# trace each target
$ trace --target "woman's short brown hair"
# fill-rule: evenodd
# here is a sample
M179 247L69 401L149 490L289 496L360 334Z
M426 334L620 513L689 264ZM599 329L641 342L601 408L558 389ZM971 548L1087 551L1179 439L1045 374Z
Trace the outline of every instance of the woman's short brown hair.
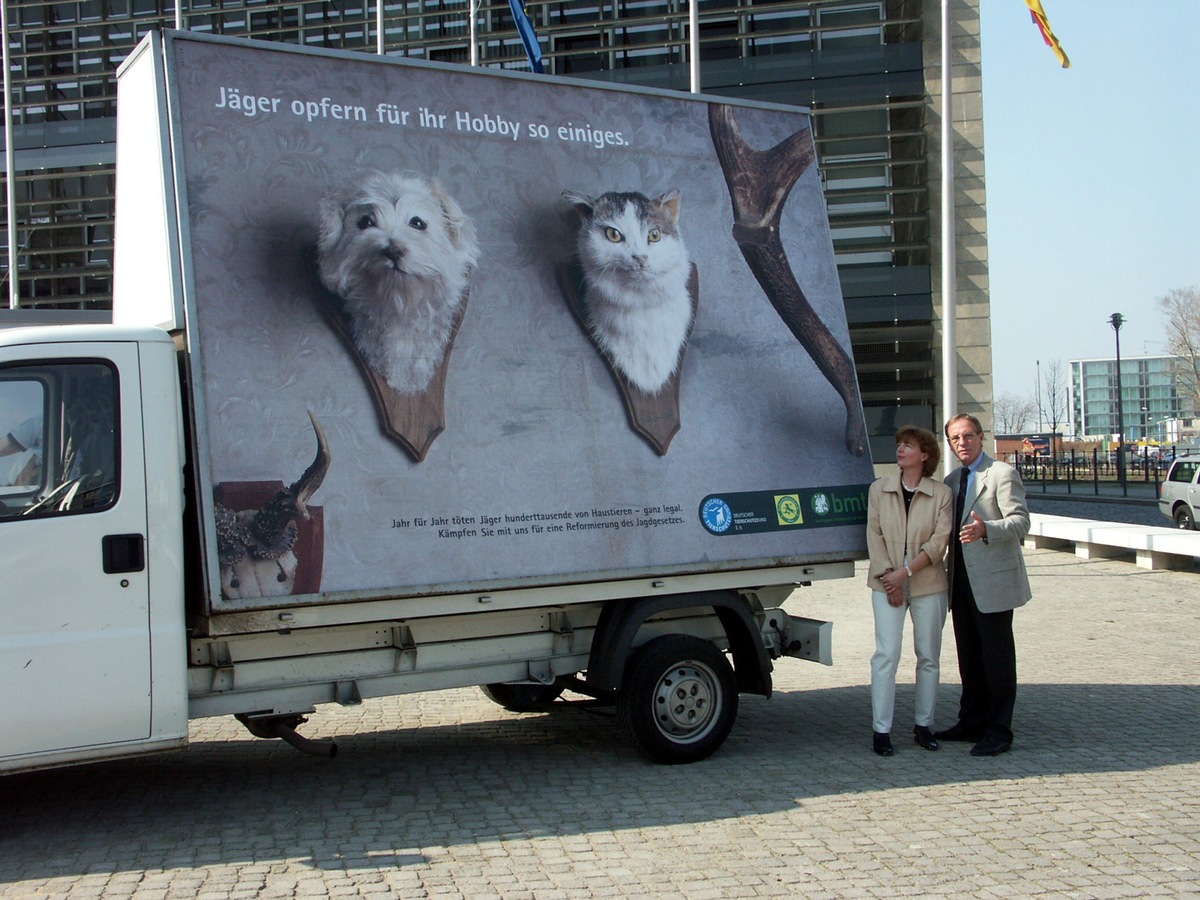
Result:
M927 454L922 467L923 475L927 477L933 475L939 465L941 453L939 440L932 432L926 429L911 425L907 425L899 429L895 435L896 445L905 442L911 443L918 447L920 451Z

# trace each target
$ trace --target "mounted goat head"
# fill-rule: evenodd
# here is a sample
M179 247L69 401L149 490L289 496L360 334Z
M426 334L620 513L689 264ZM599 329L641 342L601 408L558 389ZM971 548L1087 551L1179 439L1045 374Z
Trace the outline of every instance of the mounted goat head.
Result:
M328 445L320 424L309 411L318 446L316 457L298 481L276 495L256 510L234 511L216 504L216 528L222 595L227 600L288 595L293 592L298 561L293 549L298 533L297 519L309 519L307 502L323 482L331 461Z

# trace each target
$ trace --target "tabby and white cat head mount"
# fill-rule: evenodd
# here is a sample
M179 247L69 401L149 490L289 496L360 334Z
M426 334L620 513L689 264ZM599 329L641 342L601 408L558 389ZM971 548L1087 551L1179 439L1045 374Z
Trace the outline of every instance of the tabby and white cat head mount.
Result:
M694 303L688 288L692 267L679 227L680 192L674 189L653 199L637 192L607 192L595 198L568 190L562 197L573 206L581 220L576 252L584 275L584 302L590 335L615 368L636 388L648 396L660 393L677 370L693 321Z
M696 266L691 262L680 231L680 193L675 189L652 199L642 193L611 191L595 197L568 190L562 195L580 219L575 258L558 266L557 277L564 300L607 366L622 397L630 426L660 455L665 455L680 427L680 381L685 351L698 307L699 283Z
M369 171L340 195L328 197L321 203L317 258L318 273L324 286L343 300L351 336L363 358L399 394L418 394L426 390L445 357L479 252L473 223L436 180L414 173Z

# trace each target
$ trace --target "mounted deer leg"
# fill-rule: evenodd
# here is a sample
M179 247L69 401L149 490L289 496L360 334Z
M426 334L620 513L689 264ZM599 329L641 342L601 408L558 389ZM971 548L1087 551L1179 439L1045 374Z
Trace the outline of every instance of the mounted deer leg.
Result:
M709 107L710 130L731 198L734 216L733 236L754 275L777 312L841 397L846 407L845 443L856 457L866 452L867 443L856 374L852 360L808 302L791 269L780 236L780 215L792 187L814 161L814 148L810 132L798 132L766 151L753 150L742 137L731 106L714 104Z

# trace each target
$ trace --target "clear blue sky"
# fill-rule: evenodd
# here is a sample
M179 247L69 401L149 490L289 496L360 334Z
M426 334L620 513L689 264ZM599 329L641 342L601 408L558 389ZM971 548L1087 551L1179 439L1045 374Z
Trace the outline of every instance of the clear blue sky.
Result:
M1118 311L1128 320L1121 332L1121 357L1164 353L1164 319L1155 302L1173 288L1200 287L1200 12L1200 0L1042 0L1045 11L1073 66L1063 70L1031 20L1023 0L981 0L985 165L995 394L1034 395L1038 360L1044 376L1051 361L1076 359L1114 356L1114 334L1106 319Z

